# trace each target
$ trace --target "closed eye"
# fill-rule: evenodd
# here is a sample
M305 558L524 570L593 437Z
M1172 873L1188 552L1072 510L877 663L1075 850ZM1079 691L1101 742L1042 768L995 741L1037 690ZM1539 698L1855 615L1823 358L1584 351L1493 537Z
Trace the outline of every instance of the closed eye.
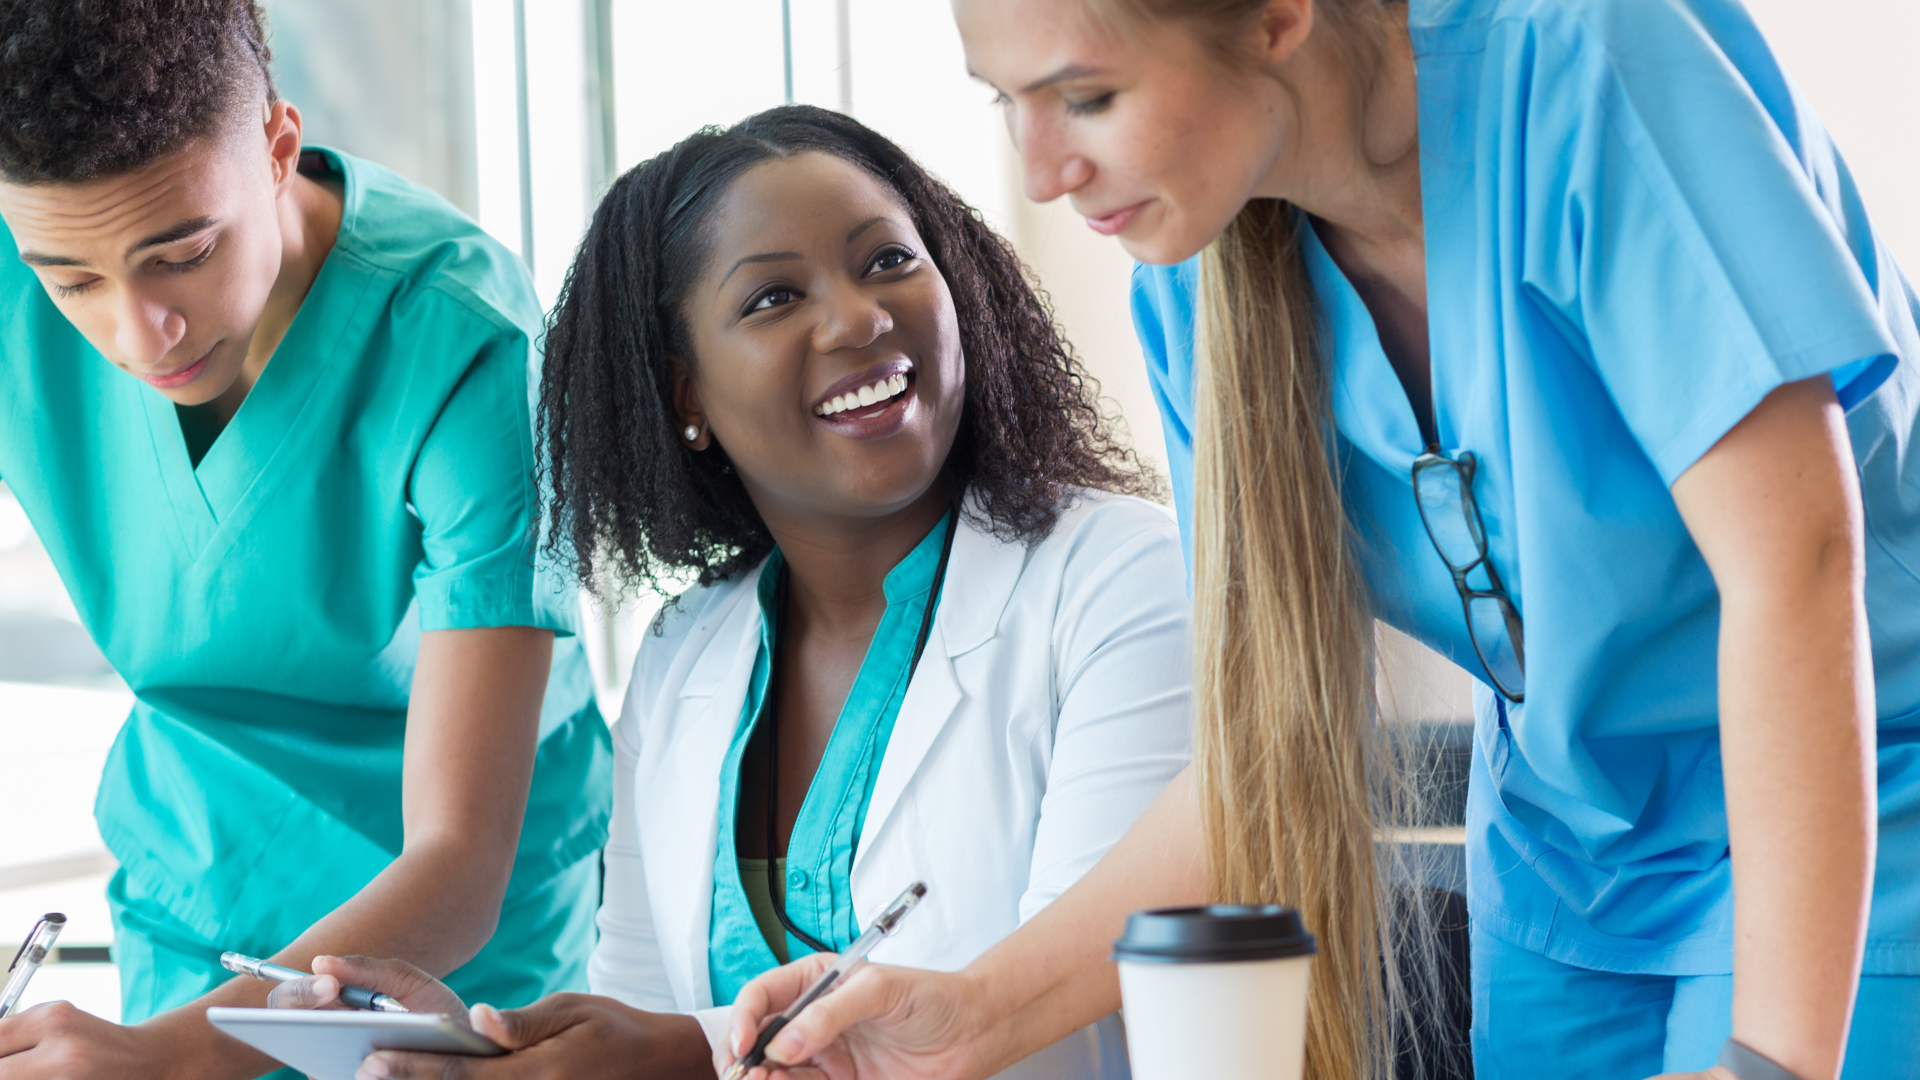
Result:
M1094 115L1105 111L1112 103L1115 96L1115 92L1110 92L1082 101L1067 101L1067 111L1074 115Z
M51 290L56 297L63 298L70 298L83 294L97 284L100 279L94 278L77 284L67 285L55 282L49 283Z
M164 273L176 274L188 272L206 263L217 248L217 244L209 243L204 249L189 259L180 261L155 260L154 267Z

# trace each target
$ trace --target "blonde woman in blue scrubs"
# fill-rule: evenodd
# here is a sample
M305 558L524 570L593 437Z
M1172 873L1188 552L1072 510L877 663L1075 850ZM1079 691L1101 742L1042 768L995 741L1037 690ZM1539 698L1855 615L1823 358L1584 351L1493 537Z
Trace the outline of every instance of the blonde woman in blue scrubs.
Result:
M1914 294L1873 229L1839 154L1740 6L1719 0L956 0L971 69L1001 92L1033 198L1062 197L1141 260L1134 308L1162 405L1196 577L1196 766L1073 893L957 977L872 969L814 1008L774 1043L775 1057L849 1070L851 1060L967 1077L1117 1000L1103 948L1129 909L1208 896L1297 902L1323 937L1310 1076L1382 1074L1377 897L1361 749L1369 743L1366 616L1378 616L1443 651L1478 676L1477 750L1468 817L1475 1061L1480 1075L1633 1078L1667 1072L1755 1080L1920 1077L1920 463L1909 457L1920 387ZM735 1009L736 1047L819 966L809 961L748 986ZM1166 853L1202 835L1209 857L1175 867Z

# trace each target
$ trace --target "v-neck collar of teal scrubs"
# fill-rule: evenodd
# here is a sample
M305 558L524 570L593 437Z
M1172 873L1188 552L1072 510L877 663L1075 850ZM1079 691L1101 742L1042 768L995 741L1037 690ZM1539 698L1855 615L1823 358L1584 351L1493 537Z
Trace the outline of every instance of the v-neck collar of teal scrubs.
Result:
M786 854L785 910L793 923L829 944L844 948L859 932L852 900L852 869L879 773L911 675L913 653L948 529L960 527L951 510L885 577L882 588L888 603L842 709L793 828ZM757 593L762 613L760 643L741 716L722 768L708 957L713 1001L727 1004L747 981L779 963L756 921L740 878L735 829L741 786L758 780L740 775L746 746L765 715L777 619L777 586L783 561L777 548L760 571ZM788 933L788 956L798 958L811 950Z
M157 391L141 387L146 419L176 520L192 555L204 555L215 537L239 529L251 506L266 498L295 461L303 418L337 400L345 378L322 379L337 348L368 315L362 305L370 282L351 255L361 204L361 190L350 160L324 148L308 148L304 153L317 153L343 181L343 213L336 240L279 346L236 413L204 455L197 469L192 464L175 405Z

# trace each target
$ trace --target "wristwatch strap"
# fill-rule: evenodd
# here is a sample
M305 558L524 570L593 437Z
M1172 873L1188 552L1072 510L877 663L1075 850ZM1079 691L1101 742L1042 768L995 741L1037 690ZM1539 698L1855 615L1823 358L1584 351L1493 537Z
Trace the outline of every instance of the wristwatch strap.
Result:
M1730 1037L1723 1045L1718 1058L1718 1064L1731 1072L1740 1080L1802 1080L1798 1076L1769 1058Z

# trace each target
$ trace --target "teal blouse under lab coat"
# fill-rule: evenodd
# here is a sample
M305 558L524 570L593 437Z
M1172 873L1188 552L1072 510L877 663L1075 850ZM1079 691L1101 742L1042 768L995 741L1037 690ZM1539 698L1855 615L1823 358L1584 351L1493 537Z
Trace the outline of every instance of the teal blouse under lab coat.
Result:
M784 908L792 924L837 949L846 947L861 931L853 911L851 877L859 837L884 753L909 684L913 654L952 516L950 512L883 580L887 604L794 825L785 858ZM777 620L777 587L783 560L777 549L763 566L757 586L762 615L761 641L740 722L723 764L709 940L709 969L715 1005L729 1005L747 981L781 964L762 932L742 883L735 835L741 785L765 783L763 776L742 776L741 764L747 745L765 715ZM790 934L785 934L787 957L796 959L814 950Z

